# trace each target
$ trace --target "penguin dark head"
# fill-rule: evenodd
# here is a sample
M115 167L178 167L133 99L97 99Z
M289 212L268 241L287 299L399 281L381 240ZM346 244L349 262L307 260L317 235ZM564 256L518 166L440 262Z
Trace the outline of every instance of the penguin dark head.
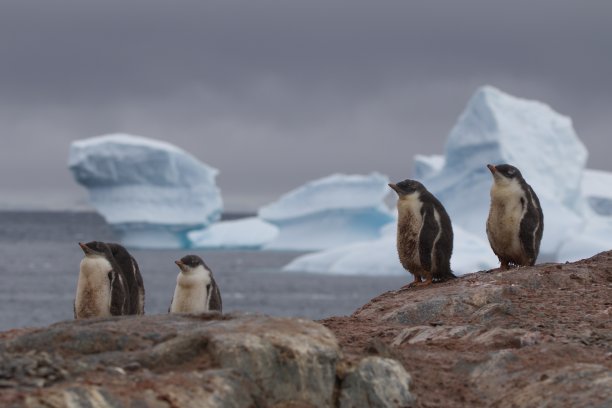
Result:
M208 269L203 260L199 256L195 255L187 255L179 260L175 261L175 264L180 268L182 272L187 272L191 270L195 269L199 266L203 266L206 269Z
M79 242L79 245L83 251L86 256L101 256L106 257L109 251L108 246L104 242L96 241L92 241L85 244Z
M496 182L504 179L508 181L515 180L522 180L523 178L521 173L518 168L508 164L504 164L496 165L488 164L487 166L491 172Z
M407 179L396 184L390 183L389 186L391 188L397 193L400 198L414 193L419 192L425 191L425 187L419 182L414 180Z

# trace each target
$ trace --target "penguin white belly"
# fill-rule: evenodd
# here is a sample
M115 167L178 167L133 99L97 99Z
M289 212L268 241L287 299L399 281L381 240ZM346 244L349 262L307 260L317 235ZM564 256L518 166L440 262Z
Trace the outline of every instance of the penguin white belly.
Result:
M522 257L523 250L520 240L520 224L525 212L520 200L524 198L524 194L518 183L510 183L509 185L501 187L494 185L491 191L491 207L489 217L487 221L487 231L490 242L496 253L504 256L518 258Z
M81 261L75 301L76 318L106 317L111 316L110 310L111 298L110 282L107 274L112 270L111 264L104 257L96 257L94 258L86 257Z
M398 237L397 235L398 245L402 246L405 251L399 251L400 255L400 260L402 264L406 269L410 270L414 268L420 268L419 241L420 232L423 225L423 221L421 213L422 203L419 198L418 194L412 194L398 201L398 208L401 219L399 220Z
M200 313L208 311L210 300L207 295L207 287L211 282L210 276L204 272L200 272L187 275L183 273L179 273L173 299L170 310L171 313Z

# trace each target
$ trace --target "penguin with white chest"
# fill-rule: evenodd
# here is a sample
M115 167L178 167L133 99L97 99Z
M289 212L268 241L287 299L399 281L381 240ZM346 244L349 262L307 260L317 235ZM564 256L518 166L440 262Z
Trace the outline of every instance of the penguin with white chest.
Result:
M214 279L212 272L200 257L195 255L188 255L175 262L180 270L178 276L173 298L169 309L169 313L202 313L212 311L222 312L222 302L219 288Z
M508 164L494 165L487 165L493 176L493 184L491 190L491 204L486 226L487 234L492 249L499 259L502 269L507 269L510 264L521 266L534 265L538 256L544 225L544 218L538 197L517 168Z
M453 246L453 233L451 221L441 202L435 197L419 182L412 180L405 180L399 183L389 185L398 195L397 207L398 211L397 240L397 249L402 266L414 275L414 281L408 286L430 285L433 281L440 282L455 277L450 268L450 262Z
M85 255L80 264L80 269L74 306L74 319L139 314L144 314L144 286L137 263L124 247L118 244L93 241L85 244L78 243Z

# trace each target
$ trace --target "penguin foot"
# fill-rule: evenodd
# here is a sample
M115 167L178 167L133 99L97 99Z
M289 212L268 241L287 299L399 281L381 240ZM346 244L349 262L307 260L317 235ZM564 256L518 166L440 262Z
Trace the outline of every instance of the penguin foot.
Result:
M408 286L415 287L421 287L428 286L432 285L433 282L432 279L427 279L427 280L420 282L413 282Z
M412 282L407 285L405 285L409 288L415 287L420 285L422 282L419 280L415 280Z

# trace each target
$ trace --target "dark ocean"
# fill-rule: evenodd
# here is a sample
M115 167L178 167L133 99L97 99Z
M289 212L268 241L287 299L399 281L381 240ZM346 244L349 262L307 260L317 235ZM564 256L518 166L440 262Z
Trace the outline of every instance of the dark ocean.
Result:
M278 316L295 316L319 319L330 316L349 314L373 297L388 290L396 289L409 282L410 277L383 277L333 276L282 272L280 268L302 253L269 251L233 251L129 250L139 263L146 290L145 309L147 314L166 313L172 296L178 269L173 262L188 253L195 253L202 256L213 272L221 290L224 312L239 311L255 312ZM82 251L76 243L95 240L116 241L113 232L98 214L83 212L0 212L0 331L21 327L43 326L59 321L73 318L73 303Z

